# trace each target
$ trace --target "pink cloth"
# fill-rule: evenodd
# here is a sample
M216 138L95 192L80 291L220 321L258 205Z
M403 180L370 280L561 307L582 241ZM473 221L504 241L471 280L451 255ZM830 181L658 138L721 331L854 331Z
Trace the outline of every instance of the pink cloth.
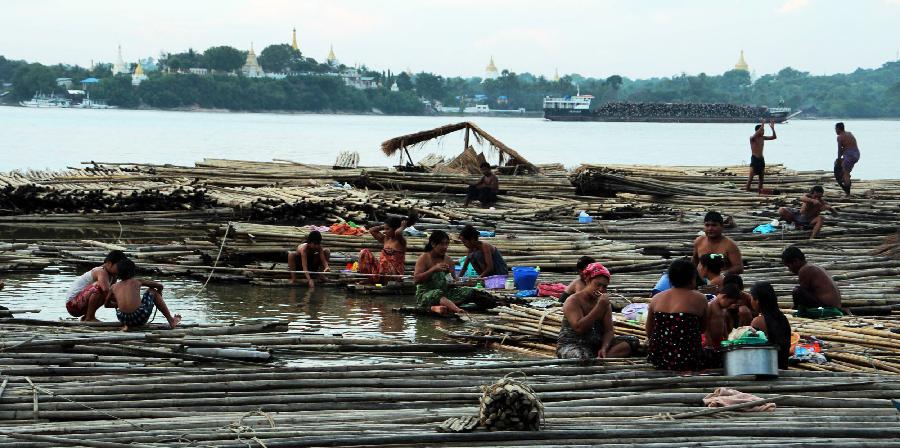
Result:
M608 269L604 267L600 262L596 262L588 265L581 273L584 280L588 281L598 276L604 276L611 280L611 275Z
M537 288L538 290L538 296L546 297L550 296L551 297L559 298L562 293L566 291L567 285L560 283L540 283Z
M702 399L704 403L707 407L722 407L756 401L763 399L748 393L744 393L734 389L723 387L719 387ZM776 403L766 403L761 405L749 408L745 408L739 409L740 411L753 412L774 411L776 407Z

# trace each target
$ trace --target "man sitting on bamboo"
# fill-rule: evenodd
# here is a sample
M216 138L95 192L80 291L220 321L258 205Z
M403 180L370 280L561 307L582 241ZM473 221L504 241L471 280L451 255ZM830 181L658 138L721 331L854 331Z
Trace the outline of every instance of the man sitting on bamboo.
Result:
M611 273L600 263L592 263L585 268L582 275L586 282L585 288L567 298L563 306L564 317L558 337L557 357L563 359L573 359L616 358L626 357L637 350L638 340L633 336L615 336L612 315L612 309L607 293L607 288L611 280Z
M739 274L743 273L743 264L741 251L733 240L723 234L724 224L724 218L719 212L713 211L709 211L704 218L704 229L705 235L695 238L692 259L692 263L697 267L701 256L708 254L720 254L724 256L725 264L724 268L720 274L723 277L729 274Z
M465 202L463 206L467 208L472 200L477 200L481 203L482 207L488 207L497 202L497 196L499 189L499 178L492 172L490 164L486 162L482 162L480 168L483 175L481 179L474 185L469 185Z
M821 211L827 210L836 215L837 211L823 199L824 189L819 185L812 187L811 191L798 198L802 205L799 210L793 208L781 207L778 211L781 218L787 222L796 225L798 229L811 228L810 240L814 239L817 235L824 223L824 217L820 215Z
M792 294L794 308L801 317L828 317L843 315L841 294L831 275L821 267L808 263L802 251L797 246L790 246L784 250L781 257L783 263L791 273L798 275L798 285L794 287Z

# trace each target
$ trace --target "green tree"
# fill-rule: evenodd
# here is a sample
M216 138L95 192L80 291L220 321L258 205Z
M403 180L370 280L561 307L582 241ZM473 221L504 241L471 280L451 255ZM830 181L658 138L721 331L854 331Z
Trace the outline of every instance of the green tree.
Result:
M276 44L274 45L269 45L260 52L258 59L260 64L265 71L279 73L283 72L294 62L298 61L301 57L299 51L295 51L289 44Z
M140 104L140 98L132 85L129 77L125 76L117 76L103 79L95 88L92 94L92 98L104 99L111 105L126 108L137 108Z
M416 75L414 81L415 89L418 94L423 97L430 100L439 99L444 98L443 80L440 76L429 73L421 72Z
M165 58L160 61L163 66L175 71L182 71L197 67L204 67L205 63L202 59L202 55L189 48L187 52L172 54L167 54Z
M21 67L27 65L26 61L16 60L9 60L0 55L0 81L11 81L13 78L16 71Z
M203 59L208 69L224 72L231 72L242 67L246 59L246 53L229 46L218 46L207 49L203 54Z
M396 80L398 87L400 91L410 91L414 89L413 83L409 75L405 71L396 76Z
M33 63L19 67L13 76L13 88L12 93L14 98L18 100L23 100L31 98L37 92L50 93L54 92L57 88L55 81L57 76L52 69L41 64Z

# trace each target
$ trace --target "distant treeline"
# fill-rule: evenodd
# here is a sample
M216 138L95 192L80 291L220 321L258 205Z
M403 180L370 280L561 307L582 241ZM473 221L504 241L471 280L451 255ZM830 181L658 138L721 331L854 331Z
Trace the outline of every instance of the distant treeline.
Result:
M225 46L213 47L202 53L192 51L167 55L158 62L160 70L146 73L150 78L134 88L128 75L112 76L110 64L100 64L92 69L59 64L50 66L0 58L0 82L12 83L11 99L29 99L37 90L46 93L62 90L54 83L57 77L69 77L76 81L91 76L101 79L99 84L90 87L92 96L121 107L185 108L196 107L254 111L279 110L302 111L366 112L376 110L389 114L419 114L426 110L421 100L437 101L446 106L467 106L475 103L488 104L493 109L515 109L540 110L544 96L574 95L577 91L595 96L595 108L609 101L723 103L791 107L819 115L855 118L900 117L900 61L886 63L878 69L858 69L852 73L816 76L790 68L752 80L748 72L732 70L719 75L689 75L633 80L616 75L605 78L590 78L575 74L563 76L557 81L530 74L505 71L496 79L445 77L425 72L409 75L359 68L360 75L373 77L381 87L362 91L346 85L337 74L347 69L344 65L320 63L283 44L267 46L259 55L259 63L269 73L288 74L283 79L249 78L238 75L247 53ZM190 68L207 68L210 75L176 73ZM396 83L399 91L391 91L390 87Z

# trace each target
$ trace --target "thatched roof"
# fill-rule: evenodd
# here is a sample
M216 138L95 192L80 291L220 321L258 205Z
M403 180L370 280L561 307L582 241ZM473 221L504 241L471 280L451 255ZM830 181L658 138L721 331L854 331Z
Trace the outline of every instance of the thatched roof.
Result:
M447 125L433 129L396 137L383 142L381 146L383 152L388 156L393 156L397 151L409 149L430 140L442 137L453 132L467 129L471 130L477 143L481 144L487 141L492 150L499 152L501 165L504 164L504 159L511 161L510 165L521 165L534 172L539 170L517 152L483 130L472 122L461 122L454 124Z

